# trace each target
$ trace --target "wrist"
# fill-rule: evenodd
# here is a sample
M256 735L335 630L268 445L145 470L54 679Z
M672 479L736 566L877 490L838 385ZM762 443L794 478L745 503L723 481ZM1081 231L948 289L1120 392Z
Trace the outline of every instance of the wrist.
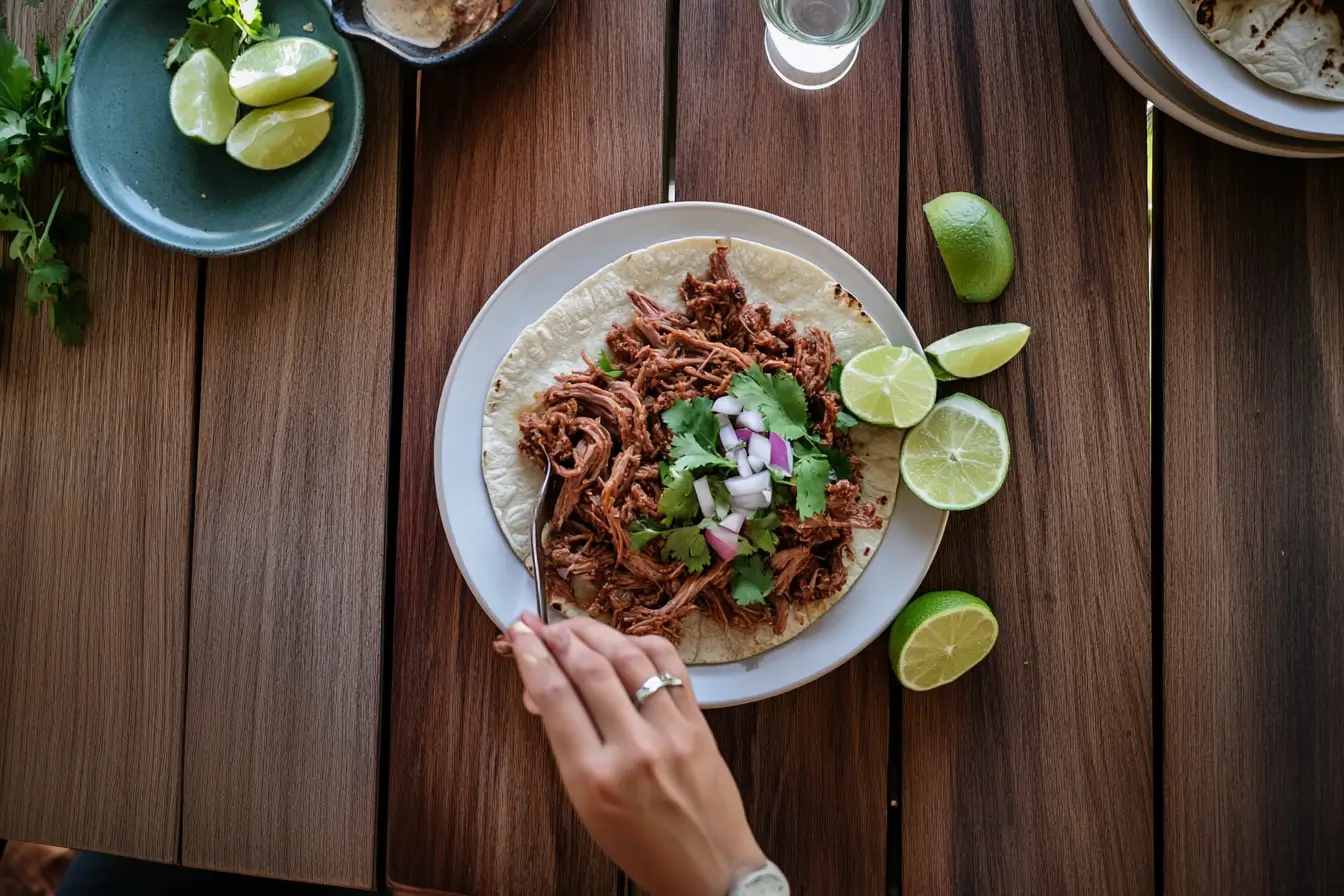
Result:
M790 888L788 882L780 868L772 862L763 859L762 864L741 873L733 879L726 891L727 896L790 896Z

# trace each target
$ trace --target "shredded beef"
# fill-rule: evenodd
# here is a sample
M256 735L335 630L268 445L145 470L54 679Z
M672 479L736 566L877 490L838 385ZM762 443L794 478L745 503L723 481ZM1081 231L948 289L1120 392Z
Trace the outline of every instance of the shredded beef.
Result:
M607 373L581 352L582 368L561 376L520 419L520 450L540 466L549 458L556 473L564 478L551 522L546 578L549 600L583 603L587 612L632 635L659 634L678 642L686 613L699 609L726 627L749 629L769 625L778 633L785 631L792 606L834 596L846 583L852 529L881 526L874 503L859 501L857 457L851 478L828 484L826 512L801 522L793 508L779 507L778 550L769 561L776 583L766 603L740 607L729 591L733 565L717 559L702 573L689 573L682 563L659 560L660 537L638 552L630 542L629 525L642 516L656 517L663 487L658 466L672 438L660 415L678 400L726 394L733 376L753 365L794 375L805 389L821 442L849 453L849 436L834 426L841 407L837 396L826 389L836 352L828 333L815 327L800 335L791 319L773 322L768 304L749 304L721 246L711 255L705 280L688 274L680 289L686 312L665 308L656 298L631 290L632 323L612 326L604 340L614 373ZM507 653L506 641L495 646Z

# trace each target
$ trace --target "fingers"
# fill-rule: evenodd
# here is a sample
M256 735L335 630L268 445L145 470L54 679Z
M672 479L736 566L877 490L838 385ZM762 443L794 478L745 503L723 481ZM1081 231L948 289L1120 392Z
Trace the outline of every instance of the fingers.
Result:
M668 672L679 678L685 686L681 688L666 688L663 693L668 693L684 715L691 717L700 717L701 713L693 691L691 677L676 648L667 640L658 636L639 636L630 639L646 654L658 672Z
M572 622L544 626L529 613L523 617L542 640L580 696L603 741L630 740L644 722L638 716L629 693L609 660L575 635ZM533 690L533 696L541 706L539 695Z
M576 636L609 660L624 685L627 694L631 696L651 678L664 670L656 667L649 655L632 638L589 618L578 618L566 624L572 627ZM669 692L676 688L665 688L648 698L642 707L637 705L637 711L655 724L680 718L681 713Z
M570 680L542 640L522 622L515 622L508 631L513 647L513 655L525 688L525 705L530 701L541 718L562 773L573 768L582 758L601 748L599 732Z

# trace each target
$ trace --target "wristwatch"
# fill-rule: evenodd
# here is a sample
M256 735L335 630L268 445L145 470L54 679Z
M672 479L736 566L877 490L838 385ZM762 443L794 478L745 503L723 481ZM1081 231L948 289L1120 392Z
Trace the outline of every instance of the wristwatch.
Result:
M788 882L780 868L772 862L767 861L765 867L743 874L733 883L727 896L789 896L790 890Z

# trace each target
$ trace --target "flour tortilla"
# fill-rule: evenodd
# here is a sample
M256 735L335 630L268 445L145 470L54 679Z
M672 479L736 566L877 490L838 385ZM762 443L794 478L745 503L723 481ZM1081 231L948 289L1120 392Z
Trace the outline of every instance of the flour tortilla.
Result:
M1341 41L1340 21L1328 0L1178 0L1201 33L1220 50L1240 63L1253 75L1268 84L1290 93L1344 103L1344 45Z
M839 359L847 360L861 351L890 341L857 300L819 268L787 252L739 239L693 237L662 243L631 253L596 273L570 291L519 336L496 371L484 409L482 471L496 519L515 554L531 570L530 547L531 518L542 480L542 471L519 451L519 417L536 403L536 395L554 384L554 376L581 368L580 350L596 359L612 323L628 324L634 314L627 293L634 290L657 298L667 309L685 309L678 290L687 273L705 276L710 256L718 245L728 245L727 261L751 303L768 302L777 321L790 316L802 332L815 325L830 333ZM796 636L824 613L851 588L879 546L894 508L899 476L900 431L860 425L851 430L855 454L864 461L861 498L879 501L880 530L854 530L848 581L838 594L828 600L796 605L784 633L777 635L767 626L753 632L727 628L698 610L685 616L681 655L687 664L729 662L756 655ZM552 606L569 617L587 613L577 604L553 601Z

